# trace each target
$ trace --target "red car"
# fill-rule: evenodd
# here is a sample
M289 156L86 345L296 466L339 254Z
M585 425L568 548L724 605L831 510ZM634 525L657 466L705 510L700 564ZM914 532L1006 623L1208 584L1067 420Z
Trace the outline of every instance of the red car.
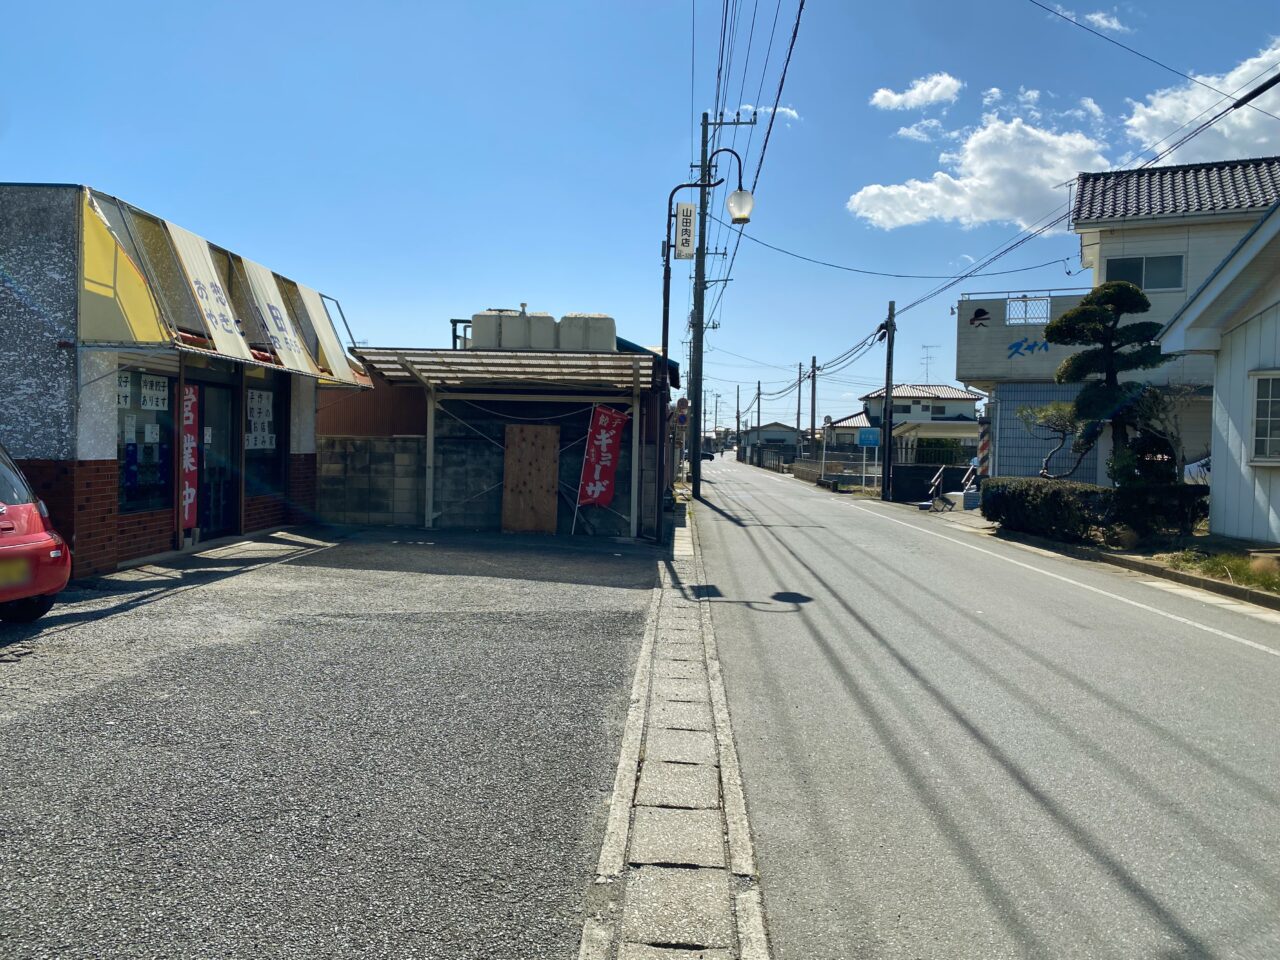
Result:
M33 493L27 482L5 450L0 445L0 621L27 623L37 620L52 608L56 594L66 586L70 574L71 560L69 547L49 522L47 508Z

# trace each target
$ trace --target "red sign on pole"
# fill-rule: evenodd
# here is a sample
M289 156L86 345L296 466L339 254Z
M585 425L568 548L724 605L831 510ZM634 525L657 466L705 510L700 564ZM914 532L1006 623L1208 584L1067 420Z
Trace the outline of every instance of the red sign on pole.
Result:
M608 506L612 501L614 493L614 483L621 443L622 427L629 418L627 414L607 406L597 405L593 410L586 444L577 502L579 506L587 505Z
M197 520L197 497L198 481L197 460L198 428L197 421L198 399L198 386L184 384L181 409L182 416L181 427L181 504L182 530L195 528Z

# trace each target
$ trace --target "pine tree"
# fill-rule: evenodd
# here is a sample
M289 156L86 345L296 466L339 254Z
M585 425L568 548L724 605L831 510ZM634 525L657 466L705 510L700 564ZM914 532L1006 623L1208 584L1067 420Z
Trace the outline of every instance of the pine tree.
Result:
M1090 347L1066 358L1055 374L1057 383L1084 383L1074 402L1075 416L1084 425L1072 446L1079 452L1094 446L1105 424L1111 423L1113 448L1119 453L1129 446L1129 429L1140 425L1136 404L1146 386L1140 382L1120 382L1121 373L1158 367L1174 358L1162 353L1156 339L1163 326L1151 321L1123 323L1123 317L1148 312L1151 303L1139 287L1124 281L1108 281L1085 296L1079 305L1048 324L1044 337L1049 343Z

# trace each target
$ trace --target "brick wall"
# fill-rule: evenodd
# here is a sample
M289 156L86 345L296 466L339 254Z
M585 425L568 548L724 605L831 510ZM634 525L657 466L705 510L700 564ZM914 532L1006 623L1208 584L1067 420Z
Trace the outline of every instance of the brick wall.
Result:
M175 545L175 521L173 508L128 513L117 515L117 546L116 563L174 550Z
M317 455L312 453L290 455L288 469L288 487L289 515L285 522L299 524L313 523L318 520L317 507Z
M15 461L39 498L45 502L56 530L69 540L74 535L75 505L74 479L75 475L75 461L39 460L28 459Z
M118 463L114 460L78 461L75 466L74 485L74 532L71 538L73 557L73 576L79 577L114 571L117 565Z
M288 521L289 510L284 498L276 493L245 498L244 532L247 533L285 525Z

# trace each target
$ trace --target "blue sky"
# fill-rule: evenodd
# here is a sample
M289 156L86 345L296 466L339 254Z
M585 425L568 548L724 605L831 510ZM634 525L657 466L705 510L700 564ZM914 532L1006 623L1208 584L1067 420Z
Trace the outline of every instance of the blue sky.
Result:
M659 341L663 208L667 192L690 173L692 115L713 105L721 4L710 0L634 3L260 3L180 4L21 4L8 11L0 42L0 179L90 183L340 298L358 337L375 344L446 345L450 318L525 301L532 310L605 312L617 318L620 335L648 344ZM764 166L749 235L821 259L887 272L950 274L1066 199L1060 184L1078 169L1122 162L1218 99L1211 94L1020 0L963 4L910 0L885 5L809 0ZM721 422L729 424L735 384L786 379L797 361L836 356L882 320L889 298L904 304L929 289L930 281L859 276L796 261L744 240L707 344L708 387L723 394ZM1231 90L1280 60L1280 15L1266 5L1238 0L1204 3L1063 4L1069 15L1218 87ZM738 0L738 36L727 84L729 105L771 103L796 8L796 0ZM898 380L923 380L922 345L935 344L932 380L948 381L954 371L954 327L946 294L900 319ZM970 279L957 290L1031 289L1085 285L1073 234L1039 238L999 263L999 270L1065 258L1069 262L1012 276ZM1280 121L1250 112L1202 136L1168 162L1280 153ZM850 413L884 369L880 350L820 385L819 416ZM672 340L680 353L690 284L678 269ZM794 396L764 406L765 419L794 418ZM747 152L748 179L755 172L766 116ZM1259 103L1280 114L1280 89ZM770 60L764 56L776 9L778 24Z

